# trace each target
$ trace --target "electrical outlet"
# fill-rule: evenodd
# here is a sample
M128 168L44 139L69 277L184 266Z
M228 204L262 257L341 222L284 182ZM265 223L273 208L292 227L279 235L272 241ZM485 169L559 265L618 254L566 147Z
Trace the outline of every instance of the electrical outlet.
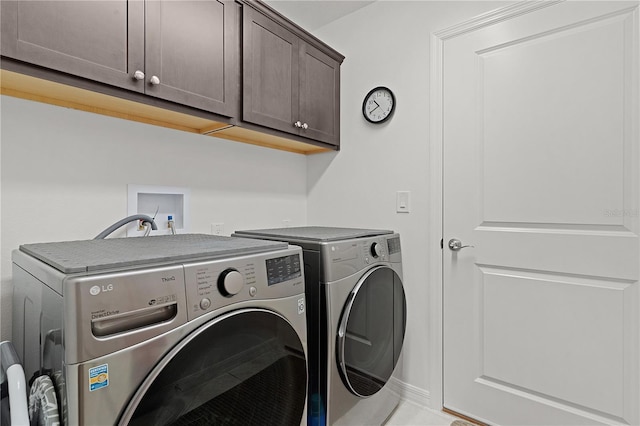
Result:
M224 231L224 223L212 223L211 226L211 234L214 235L222 235Z

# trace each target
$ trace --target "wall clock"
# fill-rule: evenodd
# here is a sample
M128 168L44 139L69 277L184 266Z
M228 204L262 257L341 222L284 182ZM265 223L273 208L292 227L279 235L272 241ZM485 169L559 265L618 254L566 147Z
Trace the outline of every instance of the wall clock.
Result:
M389 119L393 113L395 108L395 97L392 91L386 87L380 86L373 89L365 96L362 107L362 112L366 120L372 123L377 124L382 123Z

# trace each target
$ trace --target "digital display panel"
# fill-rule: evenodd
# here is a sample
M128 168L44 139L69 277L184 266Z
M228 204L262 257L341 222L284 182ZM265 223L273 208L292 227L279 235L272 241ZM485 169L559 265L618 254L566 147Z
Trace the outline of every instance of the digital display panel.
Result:
M387 246L389 254L393 254L399 252L400 252L401 248L400 243L400 238L398 237L394 237L396 238L391 238L387 240Z
M292 255L269 259L266 260L266 265L268 284L270 286L296 278L301 277L302 274L300 258L299 254Z

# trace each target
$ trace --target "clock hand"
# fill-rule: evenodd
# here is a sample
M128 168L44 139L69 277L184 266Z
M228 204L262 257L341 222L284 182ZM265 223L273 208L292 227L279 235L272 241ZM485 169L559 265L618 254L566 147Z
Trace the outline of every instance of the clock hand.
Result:
M371 113L377 109L381 107L376 103L377 106L373 109L368 112Z
M376 101L372 99L372 101L378 106L376 107L380 107L380 106Z

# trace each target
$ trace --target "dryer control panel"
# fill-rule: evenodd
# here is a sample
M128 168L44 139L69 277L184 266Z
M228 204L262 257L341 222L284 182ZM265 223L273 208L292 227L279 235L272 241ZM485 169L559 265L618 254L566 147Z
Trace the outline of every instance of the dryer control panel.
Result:
M324 282L332 282L349 276L378 263L401 263L401 251L400 238L398 234L373 237L325 242L321 243L321 258L324 266L320 270L323 275L319 278Z
M289 249L227 259L185 264L185 280L188 321L212 311L233 304L252 300L281 298L300 294L304 294L304 276L301 247L289 246Z

